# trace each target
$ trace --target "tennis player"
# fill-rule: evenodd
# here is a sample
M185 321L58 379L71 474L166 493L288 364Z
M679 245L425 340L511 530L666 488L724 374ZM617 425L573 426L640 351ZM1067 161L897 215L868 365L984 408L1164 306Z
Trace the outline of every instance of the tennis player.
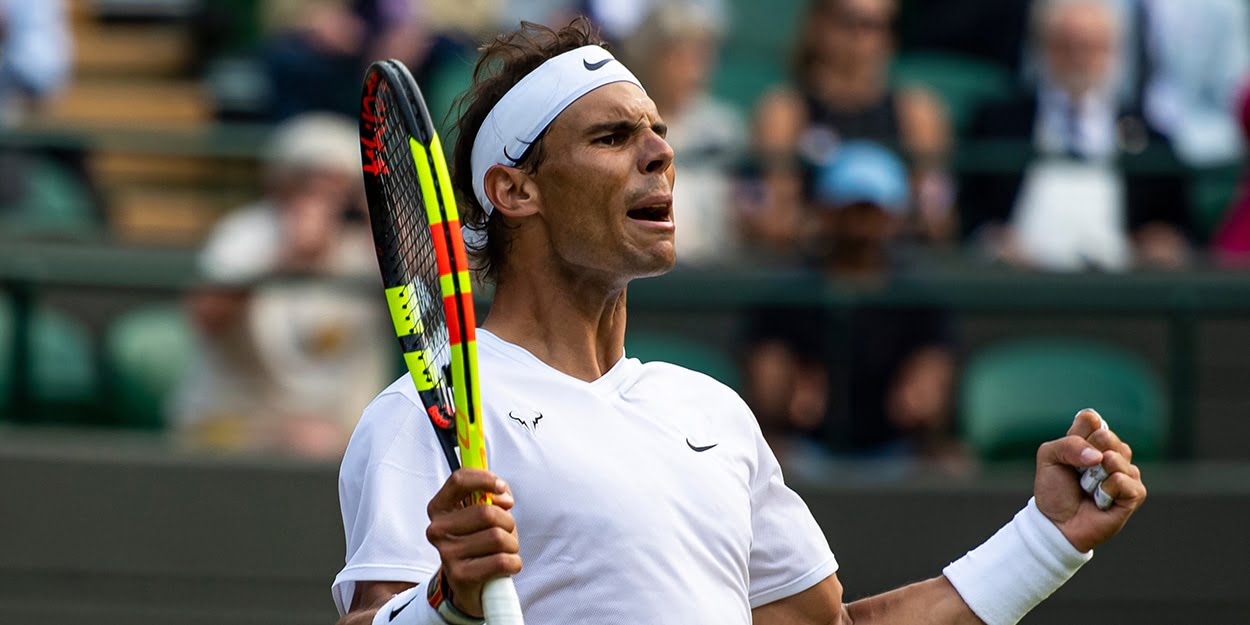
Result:
M340 495L347 542L346 565L332 584L343 624L481 624L481 585L495 576L513 575L528 623L542 624L816 625L1014 623L1073 575L1097 546L1116 534L1147 494L1128 449L1091 409L1080 412L1065 437L1040 446L1034 496L1004 528L932 579L844 605L837 561L805 504L786 485L751 413L734 392L702 374L664 363L641 363L624 355L627 286L632 279L663 274L674 265L673 153L665 140L666 126L636 78L607 52L584 20L557 31L529 25L486 46L461 118L453 168L465 223L478 231L483 267L498 285L489 316L478 334L482 397L493 468L509 482L485 471L464 469L451 474L407 376L383 391L365 410L341 466ZM1105 512L1079 487L1078 470L1101 464L1106 472L1098 497L1114 501ZM477 489L497 494L493 505L465 507L460 502Z

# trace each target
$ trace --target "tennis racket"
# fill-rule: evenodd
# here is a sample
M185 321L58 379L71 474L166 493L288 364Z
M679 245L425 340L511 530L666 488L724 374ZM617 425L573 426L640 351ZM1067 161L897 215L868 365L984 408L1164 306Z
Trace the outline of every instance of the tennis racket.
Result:
M409 374L419 394L452 472L460 467L488 468L478 378L474 310L468 264L451 183L441 145L421 93L407 68L397 60L376 61L367 72L363 86L360 128L363 172L371 224L388 307ZM511 578L490 580L483 588L482 601L485 618L492 625L523 625L519 602ZM470 504L491 504L489 494L474 493Z

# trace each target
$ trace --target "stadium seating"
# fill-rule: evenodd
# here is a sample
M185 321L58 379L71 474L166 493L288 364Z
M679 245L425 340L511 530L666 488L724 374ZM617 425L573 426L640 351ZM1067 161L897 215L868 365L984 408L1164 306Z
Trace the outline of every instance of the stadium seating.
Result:
M1004 342L976 353L966 367L960 401L962 424L967 440L982 458L991 460L1032 459L1040 443L1063 436L1078 409L1094 406L1125 440L1131 440L1135 459L1157 458L1163 449L1166 424L1163 395L1157 375L1136 356L1121 349L1082 339L1051 339L1037 338Z
M95 354L87 328L79 321L55 309L36 306L29 321L28 354L29 359L27 385L31 405L21 409L32 409L41 423L80 423L90 420L92 406L98 395L98 380ZM13 401L16 390L13 354L21 337L17 336L14 311L11 300L0 298L0 417L9 420L31 420L34 414L15 415Z
M19 197L10 202L0 202L0 231L7 236L30 236L60 238L84 236L98 232L100 225L88 190L72 173L59 163L49 158L21 158L5 159L4 166L17 168L16 176L20 176L25 187Z
M120 426L147 429L161 429L164 425L164 408L167 398L185 372L195 348L192 331L180 309L172 305L162 305L130 311L115 321L107 332L104 342L104 360L112 408L117 422Z
M630 328L626 338L626 355L632 358L637 358L643 362L660 361L679 365L708 375L733 388L739 388L739 371L728 352L675 333L637 328Z
M942 99L946 106L954 129L958 132L967 127L977 106L990 99L1012 93L1013 81L1011 72L1006 68L991 62L954 54L926 52L907 54L896 59L892 68L892 79L896 85L919 85L929 89Z

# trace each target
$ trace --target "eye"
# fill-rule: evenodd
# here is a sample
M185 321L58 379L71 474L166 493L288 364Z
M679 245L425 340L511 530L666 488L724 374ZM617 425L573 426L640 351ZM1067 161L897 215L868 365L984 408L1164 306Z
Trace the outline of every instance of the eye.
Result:
M626 134L622 132L617 132L599 137L593 140L594 143L608 146L614 146L619 145L624 142L626 138Z

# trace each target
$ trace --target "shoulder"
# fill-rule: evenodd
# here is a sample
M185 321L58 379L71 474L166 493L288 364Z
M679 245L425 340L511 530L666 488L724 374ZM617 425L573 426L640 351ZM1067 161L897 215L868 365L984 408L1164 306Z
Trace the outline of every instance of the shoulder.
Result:
M642 362L640 375L637 383L649 392L662 393L678 404L691 404L699 406L705 411L732 415L736 418L746 418L753 422L754 418L748 406L735 390L710 375L678 365L661 361Z
M407 454L393 454L393 448L402 441L404 447L425 446L421 439L433 439L434 435L428 426L423 429L414 427L417 423L422 425L426 418L420 401L407 374L404 374L376 396L365 408L354 430L343 459L340 471L340 479L346 481L353 480L355 476L363 476L370 466L382 461L393 455L403 456Z

